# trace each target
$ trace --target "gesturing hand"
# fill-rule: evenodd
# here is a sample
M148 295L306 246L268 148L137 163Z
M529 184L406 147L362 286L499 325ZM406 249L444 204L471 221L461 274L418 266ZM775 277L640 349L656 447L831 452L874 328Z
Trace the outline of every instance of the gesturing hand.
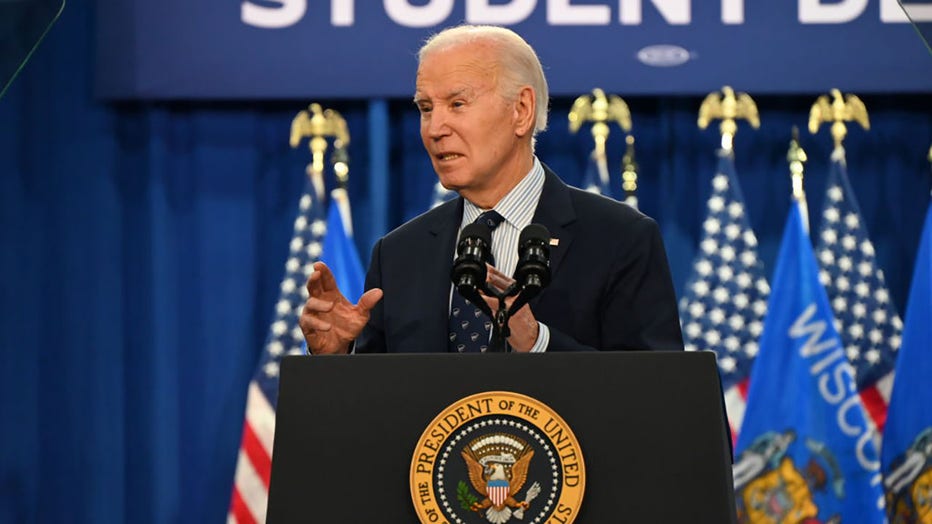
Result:
M377 288L371 289L361 296L358 304L354 305L341 293L331 270L323 262L315 262L314 270L307 282L308 298L303 309L299 322L310 352L314 354L347 354L351 342L356 339L368 321L371 309L382 299L383 291Z
M540 329L537 320L527 303L509 318L508 325L510 332L508 343L515 352L529 352L537 341ZM506 291L516 280L502 273L495 267L487 265L487 283L500 292ZM499 303L497 298L488 296L483 293L483 298L492 310L494 319L497 314ZM505 304L509 309L517 297L512 296L505 299Z
M527 303L509 318L508 323L510 334L508 342L514 352L529 352L533 347L537 341L540 330L539 324ZM492 310L494 319L497 314L499 303L497 298L488 296L483 293L482 297ZM516 297L509 297L505 299L506 308L510 308Z

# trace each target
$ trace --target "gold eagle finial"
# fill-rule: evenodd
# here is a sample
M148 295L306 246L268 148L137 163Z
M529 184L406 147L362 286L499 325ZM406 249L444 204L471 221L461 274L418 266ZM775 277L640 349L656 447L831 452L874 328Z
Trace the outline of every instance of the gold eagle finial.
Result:
M575 134L585 122L593 122L591 132L595 142L593 153L603 184L608 184L608 170L606 156L606 143L610 130L608 123L616 121L624 132L630 133L632 126L631 114L627 103L618 95L608 95L600 88L594 88L591 95L581 95L574 102L568 115L570 131ZM627 148L622 164L623 187L626 195L626 201L636 207L637 165L634 161L633 137L629 133L626 137Z
M319 199L324 196L324 159L327 147L327 137L334 137L334 144L333 165L335 174L340 187L345 188L348 180L348 161L346 151L350 138L346 121L338 111L331 109L323 109L319 103L311 103L306 110L300 111L292 120L289 143L292 148L298 147L304 137L309 138L309 145L312 155L312 161L307 167L306 171L313 183Z
M847 133L847 127L845 122L854 121L860 124L866 130L870 129L868 114L864 103L856 96L852 94L842 95L840 90L833 88L830 93L831 102L828 95L821 95L811 107L808 125L810 133L815 134L818 130L822 123L831 123L831 132L836 148L842 147L842 143Z
M707 95L700 106L697 124L700 129L706 129L713 119L721 119L720 130L722 137L722 149L730 152L733 147L733 139L737 129L737 119L746 119L754 129L760 128L760 121L757 106L751 97L746 93L737 93L729 86L724 86L720 92L714 92Z
M333 137L335 141L334 145L336 149L346 148L350 141L348 129L345 119L334 109L322 109L321 104L311 103L307 110L300 111L294 118L292 122L289 142L292 148L297 148L302 139L306 137L310 138L309 145L313 156L311 170L322 173L324 168L324 156L327 146L326 137Z
M616 95L606 95L602 89L594 88L591 95L581 95L574 102L569 113L569 125L571 133L576 133L585 122L593 122L591 131L596 144L596 154L604 158L606 141L609 134L608 122L617 122L625 132L630 132L632 125L631 115L628 106L622 98Z

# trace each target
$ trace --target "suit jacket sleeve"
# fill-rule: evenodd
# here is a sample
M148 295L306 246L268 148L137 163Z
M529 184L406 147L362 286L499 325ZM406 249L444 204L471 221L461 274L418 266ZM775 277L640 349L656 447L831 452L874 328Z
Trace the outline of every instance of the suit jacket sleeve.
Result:
M386 353L386 345L384 333L384 298L371 310L369 321L356 341L354 349L355 353ZM365 281L365 290L382 287L382 280L380 259L382 238L374 245L370 262Z

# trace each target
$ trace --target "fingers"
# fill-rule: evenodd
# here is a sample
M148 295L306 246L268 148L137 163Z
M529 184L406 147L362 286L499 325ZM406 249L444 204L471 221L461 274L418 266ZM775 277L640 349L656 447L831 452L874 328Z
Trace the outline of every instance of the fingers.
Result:
M325 292L338 290L337 284L333 273L325 263L319 261L314 264L315 273L320 273L320 283L323 291Z
M513 278L509 277L493 267L489 265L487 269L487 274L486 283L497 290L498 292L502 292L509 288L515 281Z
M312 296L306 301L304 310L306 313L321 312L328 312L332 310L334 306L334 301L326 300Z
M306 302L299 320L299 324L306 335L316 331L329 331L332 327L332 323L320 318L319 314L332 311L334 307L334 303L330 301L320 299L315 297L311 297Z
M383 291L378 288L373 288L364 293L360 298L357 306L361 313L367 314L383 297Z
M499 300L497 298L488 296L483 293L481 296L485 302L489 307L493 313L493 314L497 313L498 308L499 304Z
M531 351L539 336L539 325L528 304L524 304L509 320L509 326L511 330L511 335L509 338L509 342L516 351L523 352Z
M313 264L314 271L311 274L306 285L309 296L318 296L325 292L338 290L335 279L332 272L325 263L318 261Z
M306 335L316 331L330 331L333 327L331 323L321 319L318 317L310 315L306 315L301 318L299 322L303 331Z
M314 270L308 278L306 285L306 288L309 296L316 296L321 294L322 292L320 281L321 277L321 271L317 271L316 264Z

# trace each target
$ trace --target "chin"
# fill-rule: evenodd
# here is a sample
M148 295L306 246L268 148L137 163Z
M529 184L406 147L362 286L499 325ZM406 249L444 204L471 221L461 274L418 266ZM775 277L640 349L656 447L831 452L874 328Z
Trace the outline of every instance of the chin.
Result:
M462 180L455 176L446 175L442 175L438 174L438 178L441 185L448 190L455 191L459 191L468 185Z

